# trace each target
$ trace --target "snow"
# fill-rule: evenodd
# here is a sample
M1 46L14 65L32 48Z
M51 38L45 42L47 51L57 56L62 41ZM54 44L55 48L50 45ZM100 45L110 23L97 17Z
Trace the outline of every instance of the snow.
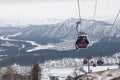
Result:
M6 40L6 42L5 44L1 44L1 46L10 46L8 47L12 46L16 46L13 44L11 44L8 42L7 41L18 41L30 43L31 45L36 46L34 48L30 49L29 49L25 52L30 52L39 50L44 49L51 49L55 46L51 44L43 45L38 44L34 41L22 40L20 40L10 39L9 36L1 36L0 39L2 40ZM17 36L19 34L17 33L10 36L14 37L12 36ZM25 48L25 46L26 45L22 44L22 48ZM21 49L21 48L20 47L20 49Z
M22 31L23 29L24 31L24 28L23 28L22 28L20 32L18 32L14 34L10 35L3 36L2 35L0 39L5 40L17 41L21 41L26 42L24 41L26 40L18 40L10 39L10 37L15 38L13 37L18 36L22 37L21 34L25 34L23 35L28 36L32 34L33 33L41 36L40 37L40 38L45 37L49 39L49 38L52 39L58 39L62 40L61 42L52 44L45 45L41 45L33 41L31 42L32 41L25 41L31 44L31 43L36 46L30 50L29 48L28 52L44 49L48 49L64 51L65 50L70 50L75 49L75 46L74 45L77 38L76 27L75 28L76 24L76 22L79 20L72 18L66 20L65 21L53 24L45 25L46 24L39 25L34 25L36 26L38 27L35 27L34 26L33 24L32 26L34 27L32 30L29 28L29 26L25 28L29 30L26 32ZM108 36L110 37L119 38L120 34L119 36L120 32L119 29L119 25L116 25L116 27L114 27L109 35L108 34L108 33L112 26L110 25L113 25L105 22L100 21L88 20L82 19L83 31L85 31L87 34L88 39L90 43L89 46L91 46L95 43L100 42L103 37L108 37ZM41 31L36 31L39 29Z
M33 41L25 41L32 44L30 45L37 46L31 49L28 49L27 52L31 52L43 49L49 49L54 47L54 46L50 44L46 45L42 45L38 44Z
M6 57L8 55L0 55L0 57Z
M13 47L17 47L17 45L12 44L6 41L5 43L1 44L1 46Z
M6 35L9 37L14 37L18 36L22 34L21 32L17 33L16 33L12 35Z
M100 74L96 72L96 75L100 76L99 79L100 80L110 80L117 77L120 77L120 69L115 68L113 69L112 69L101 72L101 76Z
M4 52L6 50L4 49L0 49L0 52Z
M75 40L65 40L62 42L54 44L55 48L54 46L52 49L60 51L71 50L71 49L75 49L74 43L75 45Z
M24 75L29 74L30 70L31 72L31 67L29 66L21 66L15 63L16 64L12 65L12 68L15 69L18 74L20 74Z
M3 40L11 40L7 38L9 37L1 36L0 39Z
M21 50L25 48L25 45L23 43L22 46L17 50Z
M120 57L120 52L113 55L115 57Z
M65 80L66 76L69 75L73 74L73 72L74 68L65 68L57 69L53 69L47 68L49 69L43 69L43 70L42 74L43 72L42 76L42 80L48 80L49 80L49 76L56 76L60 78L64 78L61 80ZM48 79L46 79L46 78L47 78Z
M83 68L86 72L88 69L88 67L87 66L71 67L63 67L59 68L61 67L57 68L53 67L54 68L47 68L43 66L40 64L42 66L40 66L42 69L42 74L41 72L42 77L41 75L41 80L49 80L50 75L51 76L55 76L59 78L59 80L64 80L68 77L66 76L70 76L75 77L75 73L77 73L77 75L83 75L84 73L81 69ZM113 65L109 66L98 66L94 67L90 66L92 68L90 68L92 71L93 72L86 75L91 75L92 77L96 77L96 79L94 80L108 80L112 79L116 77L119 77L120 75L120 70L118 70L118 66L116 65ZM31 75L29 74L32 68L31 66L22 66L15 64L11 66L15 71L16 69L16 73L18 74L25 75ZM2 67L0 70L2 74L5 73L5 72L7 68L8 67Z
M25 48L25 46L26 45L22 44L22 48Z
M22 28L26 27L30 25L37 25L50 24L55 24L60 22L64 20L62 19L54 18L51 18L47 19L39 19L37 22L36 19L34 20L27 21L29 20L25 21L24 20L24 19L19 21L18 19L18 21L14 20L13 19L11 23L11 20L9 23L9 20L5 21L6 20L0 20L0 28L2 26L7 27L11 26L14 27L18 27Z
M43 77L42 75L42 80L49 80L49 76L55 76L59 78L59 80L65 80L67 76L74 76L74 72L78 72L79 76L81 74L85 74L80 72L82 71L77 70L79 71L77 71L74 66L73 68L65 67L67 68L47 68L43 69L43 75L42 73ZM95 72L107 70L109 69L107 68L112 69L116 69L119 67L117 66L113 65L115 66L102 66L92 67L91 65L91 69L94 73ZM88 68L87 67L87 66L83 66L83 68L86 72ZM102 80L100 78L99 76L99 80ZM79 66L78 69L80 68ZM106 80L109 78L105 79ZM120 72L119 73L120 75ZM115 75L114 74L114 76L115 76Z
M11 67L17 72L15 73L23 75L29 74L30 70L31 72L31 67L29 66L21 66L15 63L15 65L14 63ZM8 67L3 67L0 69L0 73L4 74L6 71ZM10 66L9 65L9 67L10 67Z
M63 38L63 34L65 35L61 42L54 44L50 44L50 43L46 45L42 45L35 42L36 41L20 40L10 39L11 37L15 37L20 35L22 34L21 32L17 33L16 33L12 35L1 36L0 38L1 40L5 40L5 43L1 44L0 45L2 46L6 46L10 47L13 46L17 46L7 41L19 41L29 43L33 46L35 46L32 48L27 50L26 52L31 52L43 49L48 49L63 50L67 50L74 49L74 45L76 37L73 37L75 33L76 33L74 29L75 29L75 22L78 20L74 19L70 19L64 22L58 23L60 24L55 24L54 26L58 25L60 27L55 27L51 29L52 28L50 27L48 27L46 28L51 30L45 31L46 29L45 27L41 28L44 30L42 31L45 32L42 36L43 37L47 35L48 35L48 37L52 39L53 38ZM49 80L49 76L55 76L59 78L61 80L65 80L67 76L75 76L75 72L77 72L79 75L84 74L84 71L87 72L88 68L87 66L82 64L83 60L84 59L80 59L76 58L74 59L68 58L67 59L48 61L46 61L46 62L42 64L42 80ZM103 60L104 60L105 65L103 66L95 66L97 67L90 66L90 68L94 73L89 75L96 76L97 80L109 80L113 78L113 77L117 77L120 75L120 71L118 69L117 71L118 65L114 65L117 64L119 62L120 52L118 52L111 57L107 56L100 58ZM103 36L105 37L109 35L107 33L109 29L110 31L111 25L112 24L106 24L108 23L94 21L88 20L83 20L83 21L82 25L86 26L83 28L84 31L85 29L88 34L89 32L88 37L90 41L90 45L88 46L92 46L95 43L100 41ZM12 67L19 73L17 74L24 74L22 75L28 74L31 69L31 67L29 66L20 66L16 64L15 63ZM119 26L117 26L117 27L113 29L111 34L110 35L111 37L115 35L117 30L118 27L119 29ZM19 50L26 48L25 44L22 44ZM99 58L93 58L92 60L96 62ZM102 74L101 75L97 72L99 71L104 71ZM25 34L28 35L32 32L30 31L29 31ZM117 36L115 37L120 37L119 32L117 32ZM8 55L0 55L0 57L5 57ZM1 52L5 50L0 49L0 53ZM33 54L34 56L38 56L37 54ZM106 64L110 64L111 66L106 65ZM3 68L3 72L5 69L6 68ZM108 76L110 74L113 76ZM53 30L52 32L50 31ZM109 70L112 69L114 70ZM51 26L53 25L49 25ZM104 70L106 70L105 72Z
M81 75L85 73L86 71L87 73L88 68L87 66L82 64L83 60L83 59L76 58L74 59L69 58L65 58L61 60L55 60L49 61L51 60L44 62L46 63L42 64L43 72L42 76L42 80L49 80L49 76L55 76L59 78L61 80L65 80L67 76L73 76L73 77L75 76L75 72L77 72L77 74ZM116 70L116 72L114 71L114 74L112 74L112 77L107 75L110 75L108 74L113 72L106 72L101 74L101 75L98 73L96 72L103 71L107 71L112 69L114 70L114 69L118 69L118 65L116 65L114 64L119 62L119 60L116 61L117 58L118 60L117 56L116 59L113 55L113 57L102 57L103 61L104 59L105 65L101 66L95 66L97 67L90 66L91 71L95 73L91 73L90 75L94 76L92 77L96 76L96 79L94 80L107 80L111 79L115 77L118 77L120 75L120 71L117 72ZM98 59L100 58L94 58L92 59L95 63L97 59ZM112 65L107 65L105 64L109 64L108 63Z
M109 69L117 69L118 67L118 65L113 65L111 66L99 66L95 67L91 66L91 69L93 72L102 71ZM87 70L88 69L87 66L83 69Z

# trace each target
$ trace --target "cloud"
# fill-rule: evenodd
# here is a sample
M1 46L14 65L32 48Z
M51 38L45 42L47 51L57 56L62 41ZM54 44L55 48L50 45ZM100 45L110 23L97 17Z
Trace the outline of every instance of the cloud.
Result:
M56 18L61 19L74 18L78 18L78 13L77 4L77 0L45 0L0 0L0 21L2 20L1 24L2 22L3 24L3 20L4 20L11 23L15 22L17 23L22 21L25 22L39 22L40 19ZM120 0L98 0L98 3L96 15L96 20L107 20L114 19L120 7L119 2L120 4ZM81 2L81 17L87 19L93 19L94 9L95 0L80 0ZM107 3L107 7L106 5Z
M11 3L23 3L36 2L60 2L73 1L77 1L75 0L0 0L0 3L8 3L6 4Z

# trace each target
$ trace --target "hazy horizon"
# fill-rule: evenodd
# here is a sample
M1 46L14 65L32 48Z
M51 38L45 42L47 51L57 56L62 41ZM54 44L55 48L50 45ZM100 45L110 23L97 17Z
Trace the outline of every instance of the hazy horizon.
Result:
M42 19L46 23L48 22L48 18L49 19L58 19L58 22L62 20L65 20L69 18L78 18L77 0L22 0L18 1L14 0L0 0L0 25L3 24L30 24L34 23L35 24L39 24ZM98 0L97 10L96 15L96 20L105 21L107 22L110 21L112 22L114 19L117 13L120 8L120 1L116 0ZM87 19L93 19L94 10L95 0L80 0L81 10L81 14L82 18ZM46 22L45 20L47 20Z

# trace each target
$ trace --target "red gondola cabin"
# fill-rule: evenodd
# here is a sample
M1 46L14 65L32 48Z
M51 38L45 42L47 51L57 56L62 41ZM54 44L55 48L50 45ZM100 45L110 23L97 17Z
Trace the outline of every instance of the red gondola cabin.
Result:
M87 48L87 47L89 43L89 42L86 36L85 35L83 36L79 35L78 37L75 45L76 49L83 48Z

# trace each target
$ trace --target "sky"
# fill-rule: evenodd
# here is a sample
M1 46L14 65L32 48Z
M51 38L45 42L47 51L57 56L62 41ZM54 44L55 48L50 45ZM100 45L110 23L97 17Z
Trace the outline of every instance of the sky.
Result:
M78 18L77 0L0 0L0 25L2 24L6 25L4 24L37 24L41 23L42 20L44 24L48 23L50 21L52 22L57 21L55 22L63 20L70 18ZM96 14L96 20L105 21L113 21L117 13L120 8L120 0L98 0ZM80 0L81 12L81 17L85 19L93 19L94 9L95 4L95 0Z

